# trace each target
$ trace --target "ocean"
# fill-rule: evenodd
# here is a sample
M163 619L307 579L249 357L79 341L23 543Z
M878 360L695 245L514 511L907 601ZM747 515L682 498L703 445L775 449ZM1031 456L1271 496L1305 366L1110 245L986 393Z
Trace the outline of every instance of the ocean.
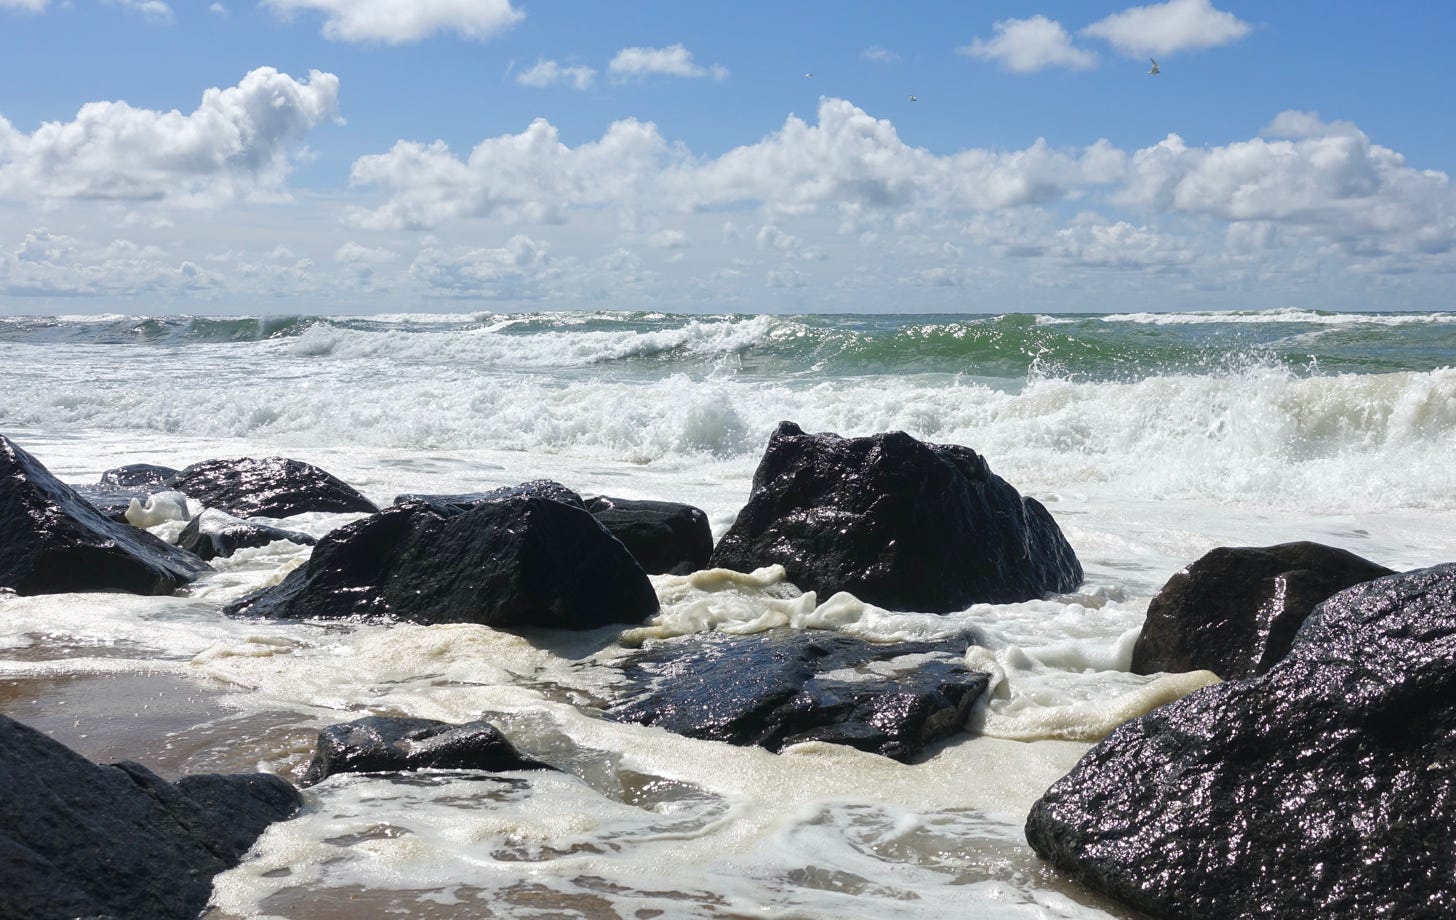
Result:
M850 598L803 595L776 570L653 577L664 611L645 628L566 635L504 633L479 626L262 622L224 618L222 605L280 579L309 552L288 542L242 551L175 597L81 594L0 598L0 709L102 762L134 758L164 774L265 770L296 779L320 727L374 713L495 722L522 751L564 768L559 774L339 776L306 791L302 815L270 828L241 866L217 878L209 917L626 918L1132 918L1132 913L1064 878L1034 857L1021 832L1029 805L1115 725L1209 682L1210 674L1135 676L1126 669L1149 599L1171 575L1215 546L1318 540L1400 570L1456 560L1456 313L1272 311L1150 314L692 316L651 313L553 313L199 318L150 316L0 317L0 429L65 481L85 485L107 469L140 461L176 467L211 458L286 456L322 466L383 506L400 493L475 491L548 477L582 493L685 502L703 508L719 537L744 503L762 447L779 420L851 437L892 430L976 449L1004 480L1047 505L1085 566L1086 582L1075 593L938 615L888 612ZM746 633L788 626L894 641L974 631L970 662L994 677L972 727L911 765L823 743L772 753L688 739L600 718L624 644L712 630ZM283 524L318 535L358 516L313 514ZM153 529L174 538L179 521Z

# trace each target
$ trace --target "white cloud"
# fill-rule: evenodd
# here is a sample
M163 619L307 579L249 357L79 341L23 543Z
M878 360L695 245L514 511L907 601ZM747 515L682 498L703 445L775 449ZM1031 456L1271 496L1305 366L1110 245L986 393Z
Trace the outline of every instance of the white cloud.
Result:
M338 78L315 70L304 83L268 67L251 71L234 88L205 90L198 108L189 115L135 108L124 102L92 102L81 107L74 121L44 123L30 135L22 134L0 116L0 199L58 199L75 198L171 201L192 204L279 194L291 166L287 146L336 113Z
M1249 32L1251 27L1231 13L1215 9L1208 0L1168 0L1163 3L1134 7L1111 15L1081 30L1081 34L1104 39L1120 51L1131 56L1164 55L1183 50L1221 46L1239 40Z
M398 254L388 249L377 247L369 247L352 241L348 241L338 247L334 254L335 261L343 263L356 263L383 264L398 259Z
M1138 271L1155 270L1173 270L1187 266L1195 260L1196 252L1185 241L1168 236L1146 226L1136 226L1124 220L1108 221L1097 215L1082 215L1069 226L1056 232L1050 247L1052 254L1083 266L1097 268Z
M13 9L22 11L38 13L44 11L48 4L49 0L0 0L0 9Z
M421 250L410 268L410 275L431 290L449 295L485 295L521 297L533 296L537 284L548 276L552 259L545 244L526 235L515 235L503 247L473 249L430 245Z
M900 62L901 58L899 54L879 46L872 46L861 52L861 58L870 62L887 64Z
M221 17L225 17L229 15L228 9L221 2L213 2L208 8L210 12Z
M593 68L579 65L564 66L553 60L541 59L533 66L517 75L516 82L522 85L540 88L545 88L557 85L569 85L578 90L585 90L591 86L597 73Z
M1060 23L1038 14L1026 19L1008 19L994 23L995 36L989 40L977 38L969 45L958 48L958 53L996 62L1009 71L1020 73L1031 73L1053 67L1084 69L1094 66L1097 59L1094 53L1073 47L1069 35Z
M395 44L417 41L437 32L452 31L465 38L485 39L507 31L524 18L524 13L514 8L510 0L343 0L263 0L264 4L287 17L301 10L322 12L325 16L323 36L336 41L379 41Z
M174 22L175 18L172 8L162 0L105 0L109 4L136 13L153 22L164 24L170 24Z
M104 244L90 244L65 234L54 234L40 226L28 232L20 243L9 251L0 250L0 293L15 297L127 297L141 295L193 295L217 285L218 277L188 261L170 257L157 247L139 245L129 240L117 239Z
M620 50L613 58L608 66L609 73L620 78L628 78L658 75L691 78L711 77L721 81L729 75L727 69L716 63L707 69L696 64L692 53L679 43L665 48L631 47Z

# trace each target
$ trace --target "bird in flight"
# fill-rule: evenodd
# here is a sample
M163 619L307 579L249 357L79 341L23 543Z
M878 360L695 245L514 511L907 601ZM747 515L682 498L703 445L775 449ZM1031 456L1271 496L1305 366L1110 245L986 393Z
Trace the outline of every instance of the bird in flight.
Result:
M814 76L812 72L807 72L803 75L805 79L810 79Z
M1160 69L1158 64L1155 59L1150 58L1151 66L1148 72L1151 75L1156 75L1160 73Z
M917 97L914 95L909 95L908 97L908 101L913 103L917 101Z

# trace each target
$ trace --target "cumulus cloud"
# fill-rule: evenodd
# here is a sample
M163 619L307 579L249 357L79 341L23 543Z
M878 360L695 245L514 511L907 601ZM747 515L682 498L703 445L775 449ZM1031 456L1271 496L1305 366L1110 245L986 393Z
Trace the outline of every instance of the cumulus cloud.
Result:
M518 297L532 296L535 285L549 274L552 258L545 244L526 235L516 235L500 248L483 248L443 247L437 244L427 245L416 258L410 268L410 276L436 292L454 295L492 295Z
M0 293L15 297L74 297L185 294L194 295L217 285L218 277L189 261L170 257L154 246L144 246L125 239L116 239L104 244L86 243L74 237L41 227L30 230L18 245L8 251L0 250Z
M1168 0L1164 3L1134 7L1111 15L1082 29L1081 34L1103 39L1125 54L1132 56L1164 55L1184 50L1222 46L1239 40L1249 32L1251 27L1231 13L1215 9L1208 0Z
M1411 169L1397 152L1375 144L1350 122L1322 122L1315 113L1281 112L1260 137L1213 148L1189 148L1177 134L1133 154L1128 182L1116 198L1122 203L1174 212L1212 216L1231 221L1272 221L1310 231L1352 251L1360 249L1358 240L1379 237L1384 245L1431 253L1448 252L1456 242L1456 196L1446 173Z
M190 114L134 108L123 101L86 103L71 122L46 122L27 136L0 117L0 198L163 200L192 204L279 194L291 165L289 146L322 122L336 117L338 78L315 70L303 83L271 68L259 68L246 75L235 87L206 89L198 108Z
M1052 254L1085 267L1135 271L1158 270L1167 271L1179 269L1192 263L1196 257L1195 250L1184 240L1167 235L1147 226L1136 226L1124 220L1109 221L1097 215L1082 215L1069 226L1057 231L1050 246Z
M1094 66L1097 59L1094 53L1073 47L1069 35L1060 23L1039 14L1026 19L1008 19L994 23L994 37L990 39L975 38L971 44L957 49L957 53L996 62L1005 69L1017 73L1030 73L1053 67L1084 69Z
M516 75L516 82L522 85L539 88L545 88L557 85L569 85L578 90L584 90L590 87L594 81L597 72L592 68L580 65L564 66L553 60L541 59L536 64Z
M711 77L716 80L724 80L728 75L727 69L717 64L705 68L695 63L693 54L680 43L664 48L632 47L621 49L613 58L608 66L609 73L618 78L635 78L657 75L690 78Z
M395 44L417 41L437 32L452 31L467 39L487 39L508 30L524 18L524 13L514 8L510 0L376 0L263 0L264 4L286 17L301 11L319 12L325 15L323 35L332 40L353 42L378 41Z

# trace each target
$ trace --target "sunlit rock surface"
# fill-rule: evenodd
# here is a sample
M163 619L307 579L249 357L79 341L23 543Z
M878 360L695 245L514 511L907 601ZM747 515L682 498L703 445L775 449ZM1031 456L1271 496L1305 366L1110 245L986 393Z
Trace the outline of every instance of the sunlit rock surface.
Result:
M706 568L713 548L713 538L706 513L699 508L680 503L595 496L586 501L586 508L615 536L622 541L648 574L684 574Z
M139 529L107 518L73 489L53 476L38 460L0 434L0 585L22 595L100 591L117 591L147 595L168 594L210 570L204 561Z
M609 624L637 624L658 610L658 601L649 579L625 548L583 509L536 494L535 484L527 484L518 491L502 490L496 499L460 506L409 501L332 531L319 541L308 561L291 572L279 585L257 592L224 609L228 614L277 618L388 616L424 624L466 622L499 627L595 628Z
M1317 607L1300 628L1288 654L1260 678L1216 684L1123 725L1092 750L1031 809L1025 830L1035 851L1087 884L1155 916L1173 918L1435 918L1456 915L1456 563L1372 580L1341 592Z
M925 444L900 431L861 438L844 438L831 434L806 434L792 422L782 422L772 435L756 471L749 500L712 554L711 566L746 571L781 563L793 584L827 597L840 590L887 609L945 613L980 602L1012 603L1073 589L1082 582L1082 567L1048 511L992 473L978 453L964 446Z
M383 773L435 769L495 771L553 769L547 765L523 755L492 725L484 721L455 724L423 718L373 716L330 726L319 732L316 752L302 779L303 786L313 785L337 773Z
M1132 671L1142 674L1170 671L1210 670L1227 680L1260 675L1285 655L1300 625L1317 604L1347 587L1394 573L1390 569L1344 550L1312 542L1296 542L1264 547L1217 547L1173 576L1150 602L1146 622L1133 650Z
M318 467L296 460L275 457L263 459L208 460L188 466L167 483L168 487L183 492L196 503L240 517L280 518L308 512L341 513L359 512L372 513L379 510L374 504L352 487Z
M609 712L615 719L653 725L690 737L777 750L807 740L837 743L907 761L930 744L964 729L971 707L988 686L988 676L964 665L967 639L877 644L834 632L783 630L740 636L716 632L690 635L653 643L628 657L622 668L629 690Z

